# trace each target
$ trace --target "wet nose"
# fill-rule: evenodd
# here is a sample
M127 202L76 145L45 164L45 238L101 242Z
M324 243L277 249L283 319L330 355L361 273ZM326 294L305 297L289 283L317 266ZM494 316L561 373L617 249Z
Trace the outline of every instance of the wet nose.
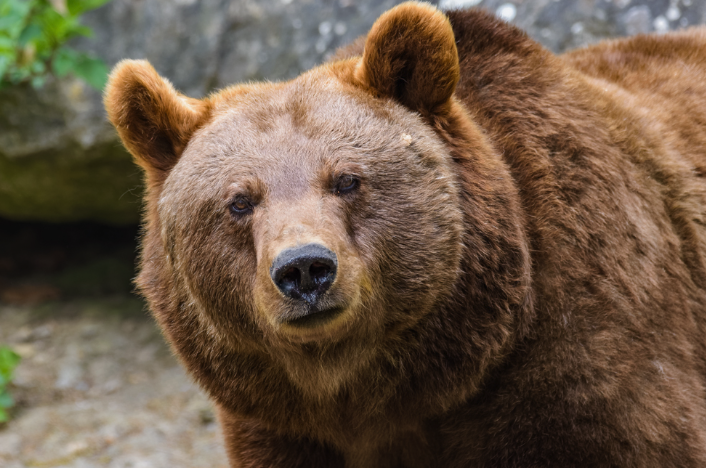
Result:
M337 258L335 253L321 245L314 243L283 250L274 260L270 271L273 282L284 295L293 299L305 301L311 305L315 305L323 294L328 290L335 280L337 267Z

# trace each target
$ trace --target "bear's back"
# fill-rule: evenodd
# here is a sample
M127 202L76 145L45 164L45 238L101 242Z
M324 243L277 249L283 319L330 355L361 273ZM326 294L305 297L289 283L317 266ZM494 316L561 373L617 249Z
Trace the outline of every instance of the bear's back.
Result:
M507 398L490 390L488 399L468 412L515 423L498 426L479 424L475 434L490 460L522 460L522 465L547 465L546 461L502 441L529 438L523 427L539 433L556 431L562 415L586 414L596 426L562 426L563 443L544 448L564 465L596 466L609 463L574 447L588 446L601 439L641 444L630 424L653 428L653 443L665 448L659 457L636 454L621 461L622 466L687 466L695 460L686 447L703 445L706 416L703 405L706 380L706 202L706 80L706 35L702 28L660 36L644 36L607 42L559 56L551 54L521 31L479 11L448 12L457 41L462 74L456 94L509 167L521 197L532 254L532 279L536 312L533 335L512 359L514 367L493 383L493 389L514 388L523 396ZM516 400L543 411L532 419L517 420ZM679 418L675 412L641 412L637 408L658 408L664 401L683 409ZM490 439L487 433L503 433L506 438Z

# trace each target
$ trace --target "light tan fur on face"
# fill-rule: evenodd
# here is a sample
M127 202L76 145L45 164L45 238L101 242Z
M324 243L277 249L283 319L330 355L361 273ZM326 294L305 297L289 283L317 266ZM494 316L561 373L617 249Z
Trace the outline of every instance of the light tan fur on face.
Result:
M266 337L291 352L291 344L312 341L323 343L357 336L369 343L365 349L373 349L389 319L370 309L372 303L386 301L373 286L377 280L376 258L366 258L369 247L350 237L349 211L384 201L373 201L361 198L351 204L331 195L331 184L337 173L356 173L363 178L362 198L370 182L385 190L389 182L365 178L376 166L375 161L366 161L365 155L377 151L390 152L422 159L416 162L418 174L438 189L432 192L437 204L454 198L457 190L443 151L417 119L404 117L407 124L384 130L391 115L405 113L382 106L374 113L355 102L368 99L367 95L326 75L306 75L296 82L278 88L280 98L263 100L261 94L271 92L271 88L239 88L229 108L215 104L212 121L199 130L180 161L169 176L161 192L160 209L166 245L189 244L207 245L207 241L197 241L192 235L178 239L191 223L208 224L202 217L191 219L195 212L210 212L209 216L227 216L212 210L223 210L237 193L250 193L258 205L249 220L234 223L233 228L251 230L252 256L243 267L232 267L232 271L255 271L251 284L252 304L244 307L251 320ZM334 251L340 260L337 277L323 305L344 307L346 312L328 325L309 330L292 328L284 322L292 312L288 300L278 291L270 277L270 265L281 250L315 241ZM205 310L216 310L199 291L209 290L201 281L213 275L209 272L194 278L194 264L178 252L170 258ZM288 362L289 374L307 388L312 385L311 366L285 353L281 359ZM325 106L308 103L298 109L296 100L304 88L310 96L321 95L322 104L335 95L346 113L337 108L324 112ZM429 310L442 288L420 299L413 315L403 319L408 327ZM369 136L347 123L356 120L371 121ZM322 387L332 388L334 368L329 368L322 377ZM436 274L456 275L455 269L443 264ZM392 145L385 141L390 130L397 133L399 139ZM455 205L451 203L435 216L448 216ZM204 200L189 194L200 186ZM360 347L358 362L364 362L365 350ZM443 256L455 255L454 250L445 249ZM389 177L399 178L401 174L391 171ZM410 135L417 126L418 135ZM208 271L213 271L214 265L208 264ZM441 282L452 285L451 279ZM200 208L204 202L209 208Z

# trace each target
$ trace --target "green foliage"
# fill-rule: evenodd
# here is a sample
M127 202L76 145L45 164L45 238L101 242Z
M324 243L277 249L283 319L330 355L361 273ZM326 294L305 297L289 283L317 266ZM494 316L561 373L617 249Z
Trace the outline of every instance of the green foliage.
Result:
M27 82L31 83L34 87L41 87L49 73L62 77L70 73L84 80L96 89L102 89L107 79L108 69L104 62L90 55L73 50L66 45L70 39L79 36L92 36L91 29L80 24L80 16L85 12L105 4L108 0L0 0L0 87Z
M0 347L0 423L5 422L9 419L7 410L14 405L14 401L7 388L12 378L13 372L21 358L8 347Z

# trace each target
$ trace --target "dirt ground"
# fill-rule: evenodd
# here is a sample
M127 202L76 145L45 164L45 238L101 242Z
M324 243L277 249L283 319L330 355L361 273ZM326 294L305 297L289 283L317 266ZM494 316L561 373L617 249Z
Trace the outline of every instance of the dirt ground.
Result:
M17 402L8 424L0 425L0 467L134 468L227 467L227 461L211 405L205 396L192 382L172 355L140 299L131 292L134 267L136 227L121 229L90 226L56 227L0 223L0 346L8 345L22 357L10 390Z

